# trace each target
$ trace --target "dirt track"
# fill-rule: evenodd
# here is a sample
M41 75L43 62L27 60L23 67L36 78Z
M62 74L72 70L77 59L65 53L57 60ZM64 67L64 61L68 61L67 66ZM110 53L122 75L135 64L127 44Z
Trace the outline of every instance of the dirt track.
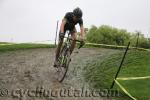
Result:
M102 58L106 56L116 52L115 50L108 49L88 48L90 49L84 48L80 50L78 54L74 53L73 52L72 58L67 75L67 76L62 84L58 83L55 78L55 70L52 66L54 57L55 49L37 49L23 50L13 51L5 53L0 53L0 100L102 100L105 98L97 97L56 97L57 93L56 96L54 92L50 97L48 97L38 94L40 95L36 95L36 97L32 97L36 89L47 90L54 90L52 91L63 89L80 89L87 86L87 82L86 84L82 76L83 67L92 59L96 59L96 57L101 56ZM5 93L4 89L7 89L8 94L9 95L5 96L6 92ZM21 88L22 92L18 92L20 91ZM28 90L32 93L27 92ZM3 95L2 91L4 91ZM21 96L20 94L22 94L22 98Z

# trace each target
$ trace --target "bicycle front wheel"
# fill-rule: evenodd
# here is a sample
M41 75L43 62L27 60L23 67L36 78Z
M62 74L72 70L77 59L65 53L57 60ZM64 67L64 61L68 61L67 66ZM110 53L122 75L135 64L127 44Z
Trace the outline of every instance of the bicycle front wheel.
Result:
M69 50L64 48L60 55L59 60L59 64L60 64L57 68L57 80L60 82L62 82L64 79L67 73L70 61L70 54Z

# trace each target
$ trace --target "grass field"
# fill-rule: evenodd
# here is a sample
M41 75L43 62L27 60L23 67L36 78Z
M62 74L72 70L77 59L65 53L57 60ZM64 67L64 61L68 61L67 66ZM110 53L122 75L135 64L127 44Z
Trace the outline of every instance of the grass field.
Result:
M9 44L9 42L0 42L0 44Z
M17 44L13 43L15 44L4 42L0 42L0 52L4 52L17 50L24 49L28 49L41 48L51 48L56 46L49 44L39 44L25 43Z
M117 70L119 66L124 52L122 51L110 56L103 59L98 59L94 60L86 66L85 70L86 70L84 74L85 78L85 79L92 87L97 88L110 88L111 85ZM127 54L121 70L118 77L139 77L150 76L150 52L146 51L133 50L129 50L128 54ZM127 89L129 93L135 97L135 98L143 100L147 100L150 99L150 92L149 94L150 86L150 79L142 79L138 80L120 80L119 82ZM116 84L115 87L115 88L119 88ZM124 95L123 98L125 98ZM141 99L142 98L144 99Z

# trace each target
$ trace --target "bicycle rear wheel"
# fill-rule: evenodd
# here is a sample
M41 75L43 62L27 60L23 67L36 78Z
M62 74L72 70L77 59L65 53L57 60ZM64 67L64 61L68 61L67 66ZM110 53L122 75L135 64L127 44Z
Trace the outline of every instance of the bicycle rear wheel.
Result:
M65 46L62 50L62 51L58 60L59 66L56 68L57 72L56 71L57 79L60 83L61 82L63 81L67 73L70 61L70 53L67 47L66 49Z

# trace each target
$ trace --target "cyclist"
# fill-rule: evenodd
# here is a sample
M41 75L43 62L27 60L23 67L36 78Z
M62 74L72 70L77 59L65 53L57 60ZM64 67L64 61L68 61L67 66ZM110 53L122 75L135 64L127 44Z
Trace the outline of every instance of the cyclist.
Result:
M80 28L80 37L81 41L84 41L85 38L84 35L85 37L84 33L84 29L82 15L83 15L82 10L78 7L74 9L73 12L67 12L64 17L61 24L60 28L59 37L59 41L58 46L56 50L56 55L54 63L54 67L57 67L57 62L59 55L63 42L63 41L66 31L69 31L71 34L71 38L74 40L76 40L77 36L77 32L75 26L77 24L79 24ZM76 41L72 41L72 44L70 49L70 53L72 53L75 47L76 43ZM85 42L80 42L83 43Z

